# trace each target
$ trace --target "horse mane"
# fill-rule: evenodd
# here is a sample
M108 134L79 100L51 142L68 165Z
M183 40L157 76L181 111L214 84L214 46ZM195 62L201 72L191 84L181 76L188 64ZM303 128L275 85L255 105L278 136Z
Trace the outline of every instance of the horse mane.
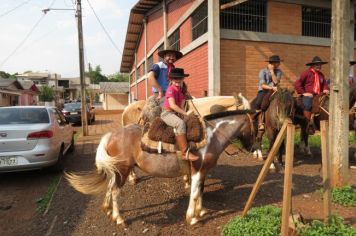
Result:
M287 88L281 88L279 89L278 90L276 94L275 92L275 96L279 96L278 97L280 101L285 103L287 101L288 97L289 99L292 98L291 93Z
M208 115L204 116L204 119L208 121L211 120L215 119L229 116L236 115L251 114L256 112L253 110L233 110L231 111L225 111Z

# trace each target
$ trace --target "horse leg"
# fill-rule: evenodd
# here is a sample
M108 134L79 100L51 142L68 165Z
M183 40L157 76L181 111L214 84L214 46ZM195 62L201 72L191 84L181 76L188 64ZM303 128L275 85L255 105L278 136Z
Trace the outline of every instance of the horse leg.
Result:
M264 132L263 130L259 130L257 134L256 141L253 146L254 150L255 149L253 153L254 158L258 158L258 160L263 161L262 150L262 141Z
M130 172L128 178L128 180L131 185L135 185L137 182L137 176L135 172L134 167Z
M303 124L301 127L301 146L300 144L302 151L303 149L304 154L311 156L312 154L309 146L308 145L308 137L309 135L307 129L307 124Z
M110 203L112 199L112 189L115 184L115 176L113 176L109 181L106 194L105 195L104 201L102 205L102 208L105 213L107 213L108 216L110 216L112 212L110 209Z
M204 187L205 173L205 171L201 171L201 170L196 173L192 175L191 191L189 204L186 216L186 220L190 225L194 225L198 222L200 217L204 215L206 212L202 205L202 199Z
M119 210L118 203L118 199L120 192L119 184L122 187L126 179L124 175L123 178L124 176L123 182L119 182L121 181L121 177L120 175L116 175L115 182L112 189L112 206L113 210L112 215L112 221L117 223L115 224L119 225L122 224L125 228L126 226L126 225L123 218L121 216Z
M190 174L185 175L183 176L184 186L185 189L189 189L191 185L191 183L190 178L191 178Z
M192 177L192 184L190 188L190 195L189 204L186 216L186 220L188 224L193 225L197 223L198 222L198 218L196 216L197 202L200 194L201 186L201 174L199 170L198 172L193 174Z

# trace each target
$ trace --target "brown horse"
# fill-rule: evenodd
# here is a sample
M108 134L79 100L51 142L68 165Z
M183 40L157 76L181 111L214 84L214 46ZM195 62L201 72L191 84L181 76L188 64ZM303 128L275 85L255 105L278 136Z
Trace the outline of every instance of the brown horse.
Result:
M206 122L207 142L206 146L194 152L194 154L199 155L200 159L192 163L180 159L176 153L160 154L152 154L142 151L141 146L142 126L135 124L126 126L113 133L106 134L101 140L96 153L96 164L97 170L90 173L80 175L74 174L67 174L66 177L75 189L85 194L92 194L101 193L106 190L106 195L104 200L103 207L110 214L109 207L112 199L112 219L118 224L124 224L124 221L119 212L118 201L120 189L125 183L127 177L134 166L136 165L151 176L166 177L170 178L184 175L191 170L191 189L189 205L186 215L186 219L189 224L195 224L206 212L203 208L203 201L202 199L205 179L209 170L216 166L219 156L234 138L240 138L244 146L248 149L253 143L254 137L251 120L247 111L229 111L215 114L206 117Z
M262 153L262 146L261 148L263 134L266 133L270 144L270 148L272 147L275 140L286 118L292 119L294 115L294 101L291 92L286 88L279 88L276 92L271 95L270 99L270 103L265 113L265 132L258 131L254 147L257 153ZM279 154L277 160L274 164L279 163L281 165L284 148L282 144L279 150ZM254 100L251 105L252 109L256 109ZM274 168L273 164L270 168Z

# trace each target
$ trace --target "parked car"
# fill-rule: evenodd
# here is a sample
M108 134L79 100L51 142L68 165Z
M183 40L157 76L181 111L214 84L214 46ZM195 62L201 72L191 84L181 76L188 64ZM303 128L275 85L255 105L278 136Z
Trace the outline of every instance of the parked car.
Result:
M35 169L51 166L57 170L63 169L63 156L68 152L74 150L74 130L72 126L58 109L53 107L35 106L15 106L13 107L0 107L0 172L8 172Z
M69 122L74 123L74 124L81 123L81 102L75 102L73 103L68 103L64 104L64 108L63 108L62 112ZM94 122L95 122L95 114L94 107L90 107L89 103L87 103L87 121L89 125Z

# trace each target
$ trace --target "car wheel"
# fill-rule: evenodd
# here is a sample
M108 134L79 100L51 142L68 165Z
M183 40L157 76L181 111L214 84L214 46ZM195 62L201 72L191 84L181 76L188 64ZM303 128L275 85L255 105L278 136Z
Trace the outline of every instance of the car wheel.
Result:
M68 151L70 153L74 152L75 148L74 135L72 135L71 143L69 148Z
M52 170L56 172L60 172L63 171L64 167L63 158L64 157L63 152L64 150L62 145L61 147L58 155L58 159L55 165L53 167L52 165Z

